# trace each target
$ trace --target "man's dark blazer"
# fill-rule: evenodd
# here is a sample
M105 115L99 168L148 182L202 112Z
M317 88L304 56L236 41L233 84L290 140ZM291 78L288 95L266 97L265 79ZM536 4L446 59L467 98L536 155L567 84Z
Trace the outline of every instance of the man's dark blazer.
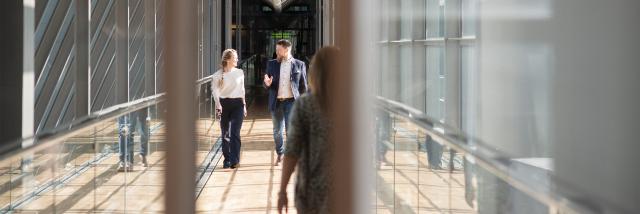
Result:
M306 66L304 62L296 59L292 59L292 66L290 78L291 84L290 84L293 94L295 100L301 95L307 92L307 81ZM280 76L280 69L281 63L274 59L267 62L267 74L269 77L273 77L272 83L268 88L263 81L263 85L268 91L269 95L268 99L269 103L269 111L274 111L275 109L279 86Z

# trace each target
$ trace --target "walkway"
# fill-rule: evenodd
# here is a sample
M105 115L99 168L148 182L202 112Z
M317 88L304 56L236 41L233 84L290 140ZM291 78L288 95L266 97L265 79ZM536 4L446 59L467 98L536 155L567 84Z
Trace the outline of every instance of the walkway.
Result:
M279 189L281 173L281 166L274 166L277 156L274 149L271 118L263 100L257 100L248 111L248 117L244 120L241 134L242 138L241 165L236 169L222 169L222 160L219 161L213 174L205 186L202 194L198 199L196 208L198 213L228 213L232 212L255 213L277 213L277 196ZM291 179L289 186L289 213L295 213L293 201L293 183L295 179Z
M19 159L10 168L0 172L0 203L19 205L15 213L162 213L164 209L165 136L163 126L158 124L151 137L149 160L149 168L138 166L131 172L117 172L118 156L117 149L117 127L114 121L109 121L90 132L66 141L58 150L34 154L32 172L26 173L18 171ZM206 119L198 121L197 132L198 146L196 166L206 166L209 160L213 160L214 170L202 179L204 186L196 202L197 213L277 213L277 195L280 183L281 166L274 166L276 156L273 143L271 118L267 111L265 100L258 98L249 110L249 116L245 119L241 132L243 142L240 167L236 169L222 169L222 160L208 155L220 131L219 126ZM474 183L465 181L461 153L451 160L449 153L445 148L442 166L447 166L453 160L455 171L428 169L425 150L418 145L424 142L424 132L400 119L396 123L396 130L390 150L385 155L387 163L376 171L376 202L371 211L379 213L473 213L474 209L466 201L466 185ZM293 193L293 178L288 187L290 213L295 213ZM25 189L43 188L35 197L27 197Z

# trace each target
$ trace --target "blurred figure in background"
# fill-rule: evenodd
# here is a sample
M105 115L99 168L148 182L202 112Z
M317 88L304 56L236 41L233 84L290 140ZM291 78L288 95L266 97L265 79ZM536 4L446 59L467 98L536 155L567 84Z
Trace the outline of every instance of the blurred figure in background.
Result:
M425 145L428 158L429 168L434 169L438 169L436 170L442 169L441 162L443 150L442 145L435 141L433 139L429 134L426 134Z
M140 151L138 155L141 162L141 166L148 167L147 158L149 135L149 130L147 122L148 116L147 108L144 108L123 116L118 119L119 129L119 161L120 161L118 169L120 172L133 170L134 155L133 157L134 149L134 132L138 132L140 136Z

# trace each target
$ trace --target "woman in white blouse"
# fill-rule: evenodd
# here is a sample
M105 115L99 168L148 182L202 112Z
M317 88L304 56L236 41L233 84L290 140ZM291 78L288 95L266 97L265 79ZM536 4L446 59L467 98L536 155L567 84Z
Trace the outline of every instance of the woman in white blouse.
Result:
M239 165L240 149L241 145L240 132L243 120L247 113L245 98L244 75L242 70L236 68L238 61L237 51L230 49L226 49L222 55L222 68L213 75L212 88L212 92L214 97L216 109L216 114L220 116L220 121L222 140L222 147L224 159L223 168L237 168Z

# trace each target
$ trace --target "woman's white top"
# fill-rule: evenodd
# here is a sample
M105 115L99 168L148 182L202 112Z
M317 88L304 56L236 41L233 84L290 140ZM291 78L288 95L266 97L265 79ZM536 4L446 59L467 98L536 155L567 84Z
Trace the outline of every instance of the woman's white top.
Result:
M245 98L244 76L244 72L240 69L234 68L230 72L223 73L222 68L213 74L212 81L212 93L216 104L216 108L221 108L219 100L221 98Z

